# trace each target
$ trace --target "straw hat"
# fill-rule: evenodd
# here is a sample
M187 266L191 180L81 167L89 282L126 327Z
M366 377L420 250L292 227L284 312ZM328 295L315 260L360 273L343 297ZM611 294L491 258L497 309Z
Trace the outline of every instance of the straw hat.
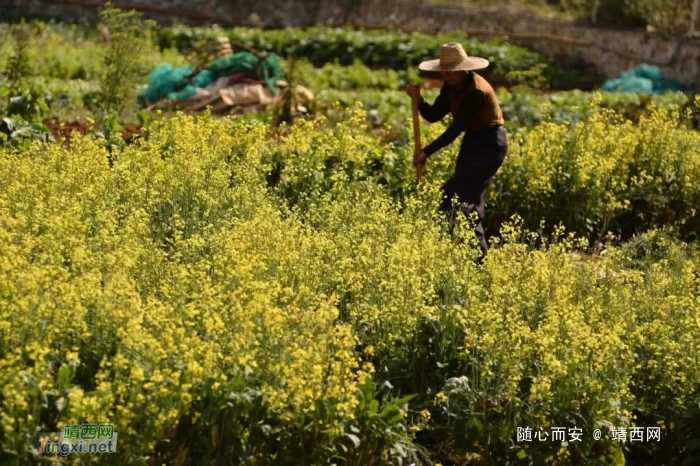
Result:
M454 42L450 42L442 45L439 59L424 61L419 64L419 69L423 71L432 71L436 72L447 71L458 71L462 70L466 71L482 69L489 65L489 61L481 57L468 56L461 44Z

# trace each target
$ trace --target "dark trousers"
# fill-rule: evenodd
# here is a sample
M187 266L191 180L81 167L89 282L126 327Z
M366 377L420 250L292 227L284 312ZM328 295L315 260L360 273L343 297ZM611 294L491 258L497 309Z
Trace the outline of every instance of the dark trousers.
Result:
M475 232L481 251L480 261L486 255L488 248L483 225L485 214L485 196L486 190L496 172L503 162L507 152L507 132L504 127L499 126L492 129L478 132L465 134L462 140L454 174L442 187L443 197L439 209L448 217L451 234L454 227L454 218L457 211L461 212L468 218L472 212L476 212L478 217ZM456 208L452 208L452 199L456 194L458 201Z

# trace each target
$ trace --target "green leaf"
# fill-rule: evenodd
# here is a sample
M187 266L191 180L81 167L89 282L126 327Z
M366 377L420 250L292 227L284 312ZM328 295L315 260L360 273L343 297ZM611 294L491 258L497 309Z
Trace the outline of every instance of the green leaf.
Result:
M398 405L402 405L407 403L411 400L418 396L418 394L410 394L395 400L395 403Z
M462 377L457 377L447 380L443 389L443 392L448 395L456 394L454 395L460 394L471 391L469 384L469 379L465 376L460 376Z
M64 364L58 371L56 381L58 386L60 390L64 390L68 388L70 384L72 373L70 366Z

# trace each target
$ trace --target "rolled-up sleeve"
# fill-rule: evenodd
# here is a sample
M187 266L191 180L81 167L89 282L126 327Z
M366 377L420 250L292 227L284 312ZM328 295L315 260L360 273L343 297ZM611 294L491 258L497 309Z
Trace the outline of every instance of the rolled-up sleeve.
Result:
M478 114L484 103L485 97L483 92L479 90L472 90L466 97L461 104L459 109L452 122L446 130L442 134L426 147L423 150L428 157L437 151L454 141L465 128L466 124Z

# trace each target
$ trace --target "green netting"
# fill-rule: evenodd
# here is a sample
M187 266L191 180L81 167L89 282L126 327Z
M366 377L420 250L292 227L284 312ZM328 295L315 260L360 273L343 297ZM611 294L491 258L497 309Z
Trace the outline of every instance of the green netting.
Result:
M204 88L214 81L213 73L209 70L205 69L188 80L189 84L176 91L167 93L167 97L171 100L184 100L193 96L197 88Z
M138 97L138 101L141 106L156 102L165 97L170 93L175 92L178 86L186 81L185 76L192 72L192 69L188 67L174 67L169 64L159 64L154 69L149 77L147 88L140 92Z
M631 70L622 73L618 78L605 81L601 89L607 91L612 91L634 93L657 94L662 94L667 92L686 91L679 83L664 76L659 67L645 64L642 64Z
M241 52L214 60L207 69L213 73L215 80L220 77L242 72L250 72L255 73L258 77L266 82L271 92L276 93L276 82L282 78L282 71L279 56L271 52L264 61L249 52Z
M172 100L184 100L194 95L197 88L204 88L218 78L237 73L249 72L254 73L265 82L272 93L276 94L276 82L283 77L279 56L273 53L268 54L266 59L260 59L250 52L240 52L232 55L214 60L206 69L189 78L193 70L188 67L174 67L169 64L163 64L157 65L149 77L148 85L138 96L139 105L144 106L158 101L166 97Z

